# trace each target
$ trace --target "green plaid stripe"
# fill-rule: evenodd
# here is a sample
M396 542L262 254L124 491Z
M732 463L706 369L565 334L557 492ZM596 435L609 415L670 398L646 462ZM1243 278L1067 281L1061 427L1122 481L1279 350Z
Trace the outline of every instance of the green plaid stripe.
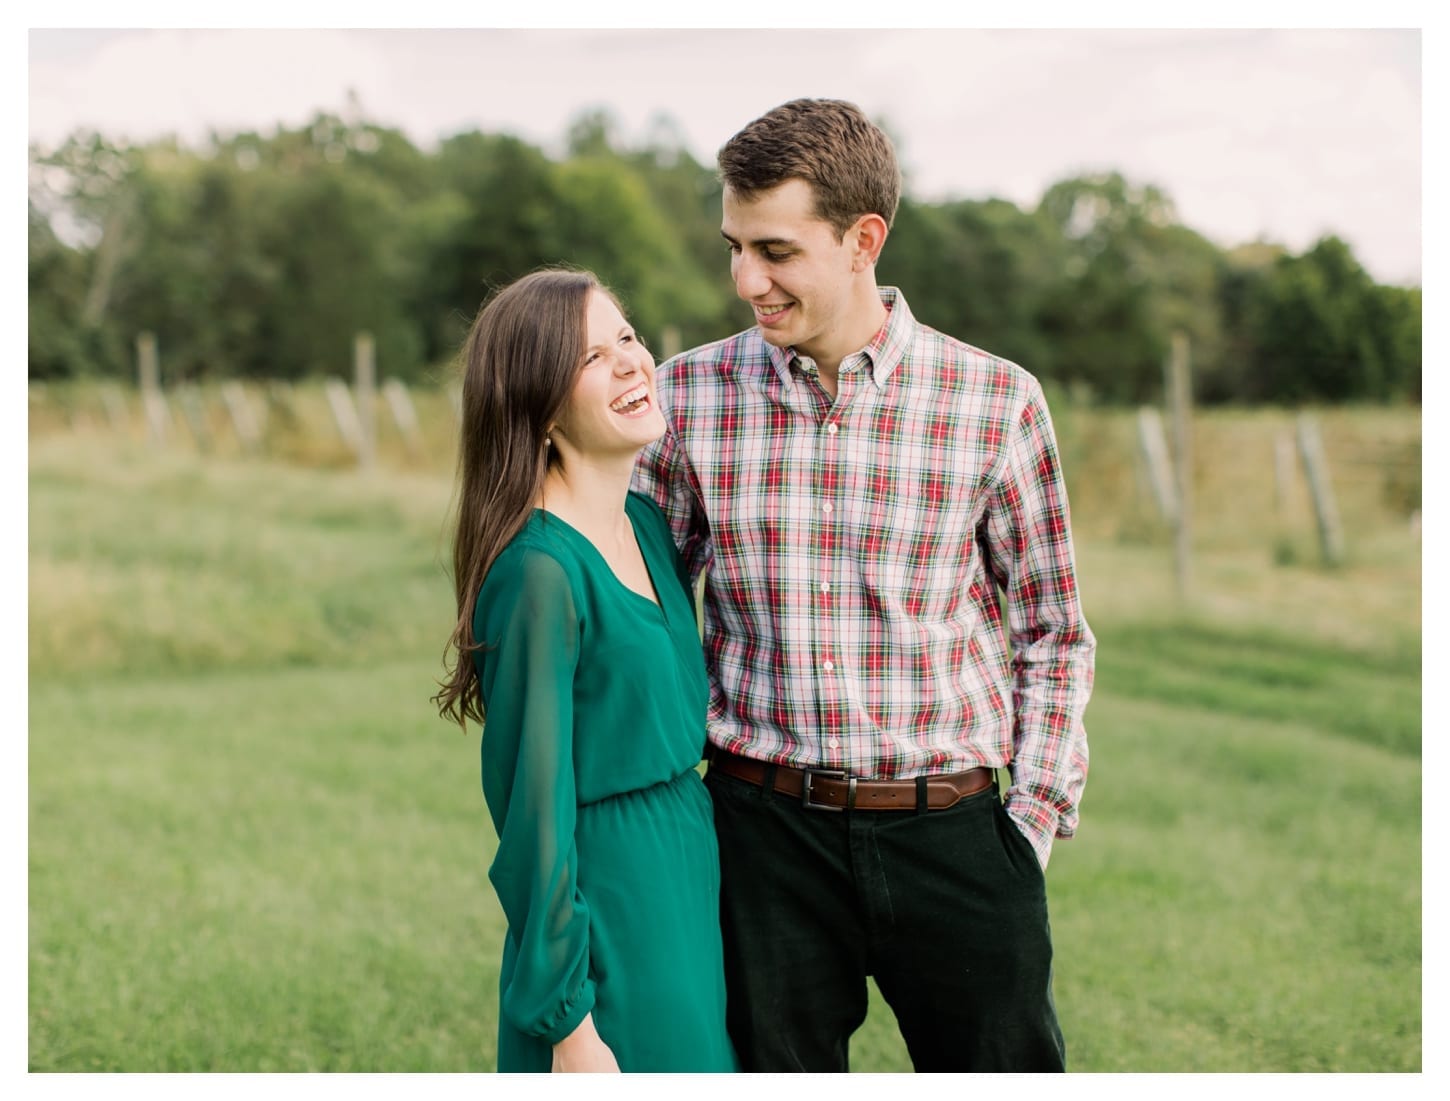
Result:
M1071 836L1088 763L1082 716L1092 685L1094 642L1077 597L1068 508L1053 431L1039 384L1023 369L916 323L898 290L881 288L889 321L867 348L842 362L835 402L817 384L813 365L766 343L754 329L674 358L659 368L657 389L672 430L641 457L635 486L661 503L693 577L708 568L704 639L711 673L710 740L728 751L767 761L885 779L1012 764L1008 806L1045 861L1053 836Z

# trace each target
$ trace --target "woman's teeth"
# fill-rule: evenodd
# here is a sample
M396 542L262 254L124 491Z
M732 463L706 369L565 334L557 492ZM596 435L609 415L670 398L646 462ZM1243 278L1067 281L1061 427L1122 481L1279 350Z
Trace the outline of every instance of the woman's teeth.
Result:
M648 401L648 388L644 385L640 385L614 401L610 407L613 411L621 413L630 413L635 411Z

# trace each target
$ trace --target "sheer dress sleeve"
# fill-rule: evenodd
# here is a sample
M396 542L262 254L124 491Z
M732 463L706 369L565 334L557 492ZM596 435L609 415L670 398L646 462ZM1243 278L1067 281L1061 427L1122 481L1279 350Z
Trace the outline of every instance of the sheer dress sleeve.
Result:
M594 1005L594 984L589 975L589 910L577 887L576 802L573 756L573 681L579 653L580 622L568 576L558 561L537 549L501 556L482 585L475 616L475 638L486 645L476 656L485 711L481 753L484 794L500 840L489 874L506 915L514 954L514 967L501 978L501 1012L520 1031L554 1044L572 1032Z

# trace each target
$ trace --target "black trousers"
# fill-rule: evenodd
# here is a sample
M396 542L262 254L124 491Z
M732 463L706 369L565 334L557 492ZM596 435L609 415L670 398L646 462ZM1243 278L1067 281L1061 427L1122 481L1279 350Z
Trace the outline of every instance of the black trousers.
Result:
M848 1042L868 1012L867 975L872 975L895 1014L916 1071L1064 1071L1065 1052L1051 992L1052 952L1044 876L1030 844L1009 818L992 786L939 811L826 811L806 808L796 799L711 770L707 773L720 845L728 1027L744 1071L848 1071Z

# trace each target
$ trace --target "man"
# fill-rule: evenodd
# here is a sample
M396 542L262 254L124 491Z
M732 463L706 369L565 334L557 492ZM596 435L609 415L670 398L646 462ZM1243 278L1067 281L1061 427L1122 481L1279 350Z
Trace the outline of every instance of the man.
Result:
M642 456L635 483L663 506L693 577L708 569L703 622L711 683L708 773L720 845L729 1027L745 1070L846 1071L849 1037L866 1017L868 973L892 1007L917 1070L1039 1071L1064 1069L1064 1050L1051 993L1051 945L1043 874L1054 838L1073 834L1088 761L1081 718L1091 687L1095 642L1079 608L1067 507L1052 428L1038 383L1021 368L918 324L897 289L876 286L875 269L899 200L900 176L891 141L852 104L798 99L749 124L720 150L723 222L737 294L754 308L755 328L679 356L659 368L658 393L672 430ZM997 768L1011 773L1004 805L993 782Z

